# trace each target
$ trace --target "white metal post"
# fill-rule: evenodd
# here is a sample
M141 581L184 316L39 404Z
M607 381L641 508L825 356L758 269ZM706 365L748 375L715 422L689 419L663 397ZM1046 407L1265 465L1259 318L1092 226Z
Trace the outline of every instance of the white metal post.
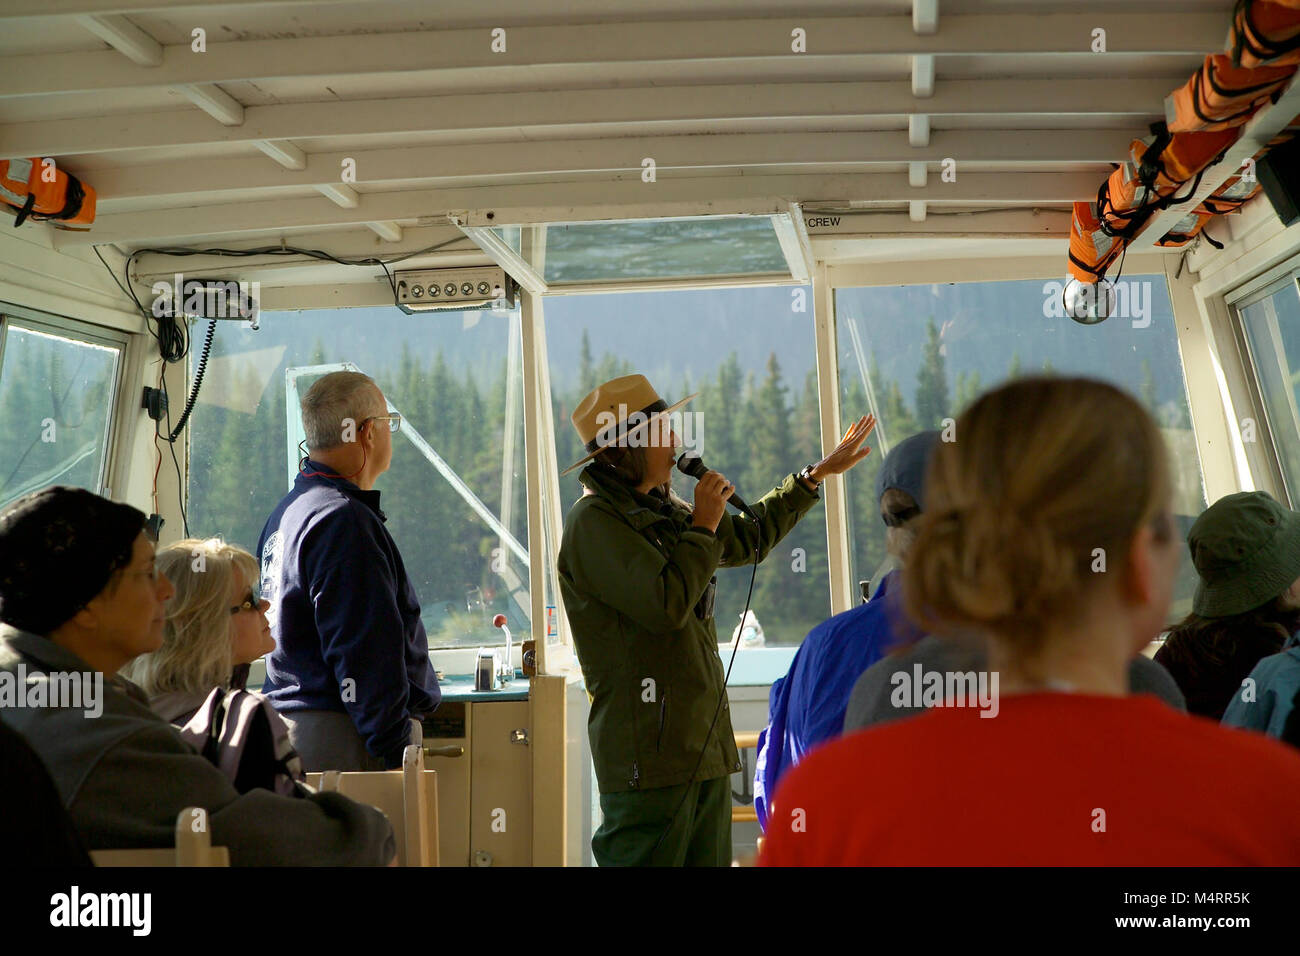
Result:
M823 454L836 447L841 435L836 333L833 292L828 280L825 262L818 261L813 274L814 310L821 439ZM826 511L827 538L829 566L831 610L834 615L852 607L852 597L847 525L847 498L843 476L831 476L826 479L821 491Z

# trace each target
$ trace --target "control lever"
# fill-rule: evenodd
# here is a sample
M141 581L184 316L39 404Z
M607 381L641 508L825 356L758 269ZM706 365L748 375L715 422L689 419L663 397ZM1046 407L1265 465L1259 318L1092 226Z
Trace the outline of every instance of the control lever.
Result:
M500 628L504 633L506 642L504 656L499 674L500 679L503 683L512 681L514 677L514 669L512 661L512 636L507 624L506 615L498 613L493 618L492 622L494 626Z
M425 756L436 757L459 757L464 755L464 747L460 745L444 745L442 746L426 746L423 748Z

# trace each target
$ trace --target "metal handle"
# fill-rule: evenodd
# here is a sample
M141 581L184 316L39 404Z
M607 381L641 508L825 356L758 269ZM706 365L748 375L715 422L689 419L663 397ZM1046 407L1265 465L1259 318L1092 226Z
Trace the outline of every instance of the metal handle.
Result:
M464 747L460 745L446 745L442 746L424 746L424 755L432 757L461 757L464 753Z

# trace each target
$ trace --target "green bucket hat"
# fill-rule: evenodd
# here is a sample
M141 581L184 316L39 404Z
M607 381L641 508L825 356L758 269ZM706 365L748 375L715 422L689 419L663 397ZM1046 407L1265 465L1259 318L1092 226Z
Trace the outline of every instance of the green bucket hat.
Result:
M1285 508L1264 492L1247 492L1229 495L1214 503L1192 525L1187 540L1199 578L1193 601L1193 613L1206 618L1220 618L1244 613L1262 605L1286 591L1300 576L1300 514Z

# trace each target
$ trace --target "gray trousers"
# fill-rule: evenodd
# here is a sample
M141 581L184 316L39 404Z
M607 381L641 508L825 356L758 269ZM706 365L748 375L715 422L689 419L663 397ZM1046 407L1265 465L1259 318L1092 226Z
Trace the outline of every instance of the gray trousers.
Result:
M289 728L290 741L302 760L304 772L308 773L335 770L347 772L385 770L384 761L368 753L364 740L346 712L321 710L302 710L279 713ZM422 745L422 726L417 720L411 720L410 744Z

